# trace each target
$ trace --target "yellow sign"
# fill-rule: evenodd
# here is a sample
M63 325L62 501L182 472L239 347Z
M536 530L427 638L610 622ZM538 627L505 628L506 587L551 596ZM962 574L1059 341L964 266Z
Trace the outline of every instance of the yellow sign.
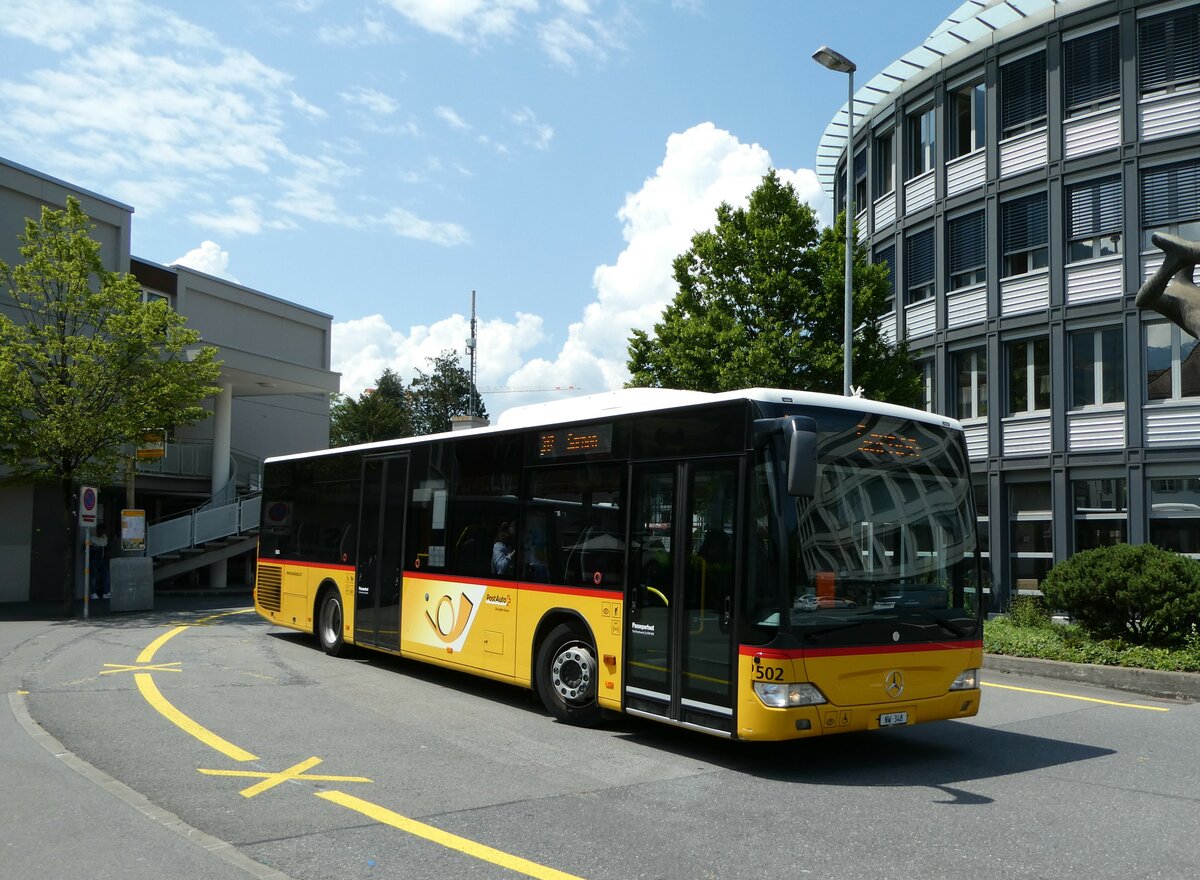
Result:
M143 434L136 452L136 459L141 460L153 460L162 459L165 455L166 431L156 430L158 431L148 431Z
M145 510L136 509L122 509L121 514L121 548L125 551L144 551L146 542Z

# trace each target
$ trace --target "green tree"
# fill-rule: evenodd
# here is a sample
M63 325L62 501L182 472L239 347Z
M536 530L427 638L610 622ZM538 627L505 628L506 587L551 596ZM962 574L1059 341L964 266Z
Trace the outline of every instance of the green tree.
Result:
M209 415L200 403L220 390L214 384L221 371L213 347L202 347L189 359L183 352L201 339L164 301L143 303L137 279L104 268L99 243L90 236L91 224L77 199L69 198L64 212L43 208L39 222L28 218L19 249L23 261L11 267L0 261L0 281L7 287L16 319L0 311L0 462L11 470L5 482L55 482L60 486L62 503L61 527L67 548L73 548L73 503L80 483L110 484L124 462L122 447L136 443L147 429L195 423ZM74 554L67 551L62 562L65 611L70 615L73 604Z
M427 361L428 372L418 370L409 387L412 404L412 416L413 434L418 435L437 433L451 430L451 420L452 416L469 415L487 418L486 410L477 392L472 386L469 373L460 366L458 356L452 351L447 350Z
M388 367L379 378L374 389L365 391L356 398L337 394L331 407L330 444L334 447L411 436L413 432L408 392L399 376Z
M716 391L758 386L841 393L843 386L845 219L841 214L833 226L819 231L816 215L772 169L750 196L747 208L734 208L723 202L718 208L715 228L695 234L691 248L673 261L673 274L679 290L650 334L636 329L628 342L630 385ZM853 320L855 325L853 380L869 397L912 406L921 390L920 378L904 344L891 346L882 338L878 322L888 296L888 267L869 263L865 248L854 248Z

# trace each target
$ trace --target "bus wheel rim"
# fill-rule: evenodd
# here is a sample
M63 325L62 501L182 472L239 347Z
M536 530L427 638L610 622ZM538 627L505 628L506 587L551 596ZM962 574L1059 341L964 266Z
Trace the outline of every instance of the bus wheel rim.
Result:
M583 704L590 702L594 690L597 668L595 657L589 648L582 645L575 644L564 646L555 657L551 667L551 678L554 689L564 701L570 704Z

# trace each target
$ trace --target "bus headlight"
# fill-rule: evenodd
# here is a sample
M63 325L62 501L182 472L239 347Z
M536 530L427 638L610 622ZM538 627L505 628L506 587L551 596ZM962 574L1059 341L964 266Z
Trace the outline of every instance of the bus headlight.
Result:
M959 674L949 687L950 691L975 689L978 688L978 668L971 668L965 670Z
M758 697L766 706L774 708L785 708L823 704L827 701L823 694L813 685L809 683L754 682L754 690Z

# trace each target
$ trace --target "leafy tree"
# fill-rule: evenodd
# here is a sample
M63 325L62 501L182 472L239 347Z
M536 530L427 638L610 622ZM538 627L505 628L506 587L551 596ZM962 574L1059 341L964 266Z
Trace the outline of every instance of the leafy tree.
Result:
M340 395L335 398L331 411L330 445L336 447L410 436L413 432L409 394L399 376L389 368L379 378L373 390L365 391L356 398Z
M841 393L843 388L845 217L840 214L833 226L819 231L815 213L772 169L750 196L747 208L733 208L727 202L718 206L716 227L694 235L691 248L673 261L677 293L650 334L636 329L628 342L630 385L716 391L758 386ZM903 343L892 347L882 338L877 318L887 305L888 267L869 263L865 248L855 247L853 317L855 325L853 381L870 397L910 405L920 394L920 378Z
M472 387L469 373L459 365L457 354L448 350L427 361L428 373L418 370L409 387L412 403L412 416L413 434L418 435L437 433L451 430L451 417L461 415L471 415L486 418L486 410L478 394Z
M183 349L199 342L200 334L185 327L185 320L162 301L142 303L139 283L132 276L107 270L102 263L99 243L90 237L91 224L77 199L69 198L64 212L43 208L39 222L27 219L19 250L24 261L11 267L0 261L0 281L7 287L16 319L0 311L0 462L11 470L5 482L57 482L63 503L61 525L66 547L73 547L73 502L81 482L111 483L124 459L120 447L136 443L147 429L194 423L208 416L200 401L220 391L214 384L221 370L214 348L204 347L189 361ZM65 613L72 610L74 559L70 551L62 560Z

